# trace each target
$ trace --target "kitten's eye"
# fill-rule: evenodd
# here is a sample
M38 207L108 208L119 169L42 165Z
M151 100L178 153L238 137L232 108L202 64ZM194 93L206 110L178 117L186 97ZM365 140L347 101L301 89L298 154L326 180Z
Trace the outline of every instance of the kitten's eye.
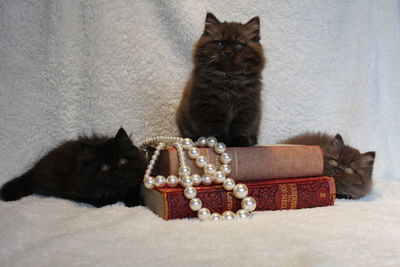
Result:
M128 159L122 158L119 160L119 166L121 166L126 165L128 161L126 160Z
M217 42L216 43L217 48L222 49L224 48L224 46L223 42L219 41Z
M234 49L236 50L240 50L244 48L244 44L239 43L235 43L233 46Z
M328 161L328 164L333 167L336 167L338 164L336 161L331 159L331 160Z
M344 170L346 174L353 174L354 172L354 170L352 168L348 167L346 168L344 169L346 170Z
M101 171L104 172L106 172L110 170L110 168L107 164L103 164L101 167Z

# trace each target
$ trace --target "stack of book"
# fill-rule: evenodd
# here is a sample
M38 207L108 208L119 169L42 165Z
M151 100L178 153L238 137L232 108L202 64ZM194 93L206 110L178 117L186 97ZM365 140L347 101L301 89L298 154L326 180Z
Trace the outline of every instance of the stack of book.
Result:
M323 166L324 162L322 149L318 146L284 145L270 145L268 146L242 147L228 147L226 152L232 155L231 170L229 177L234 179L236 183L240 182L246 184L249 190L249 195L256 199L257 203L256 211L273 210L298 209L334 205L336 193L334 179L330 177L323 176ZM197 213L189 208L188 201L184 196L182 187L178 186L172 188L168 187L149 189L143 187L142 194L145 205L155 213L166 220L196 217ZM198 198L202 200L203 206L208 208L212 212L222 212L228 210L237 211L240 207L240 200L235 198L232 191L225 191L222 185L213 184L196 186ZM172 147L162 151L153 171L153 175L177 175L179 164L176 150ZM208 158L208 162L217 163L217 168L220 162L216 161L217 156L212 148L201 148L200 153ZM202 170L191 160L187 158L187 164L191 167L192 173L202 174Z

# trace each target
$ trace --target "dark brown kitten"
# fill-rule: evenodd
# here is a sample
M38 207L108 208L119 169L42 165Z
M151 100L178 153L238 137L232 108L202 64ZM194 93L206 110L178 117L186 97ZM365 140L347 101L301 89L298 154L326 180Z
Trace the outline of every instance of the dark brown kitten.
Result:
M280 142L280 143L291 144L318 145L322 147L324 154L324 175L334 177L336 186L337 196L339 198L357 199L366 195L371 191L372 185L372 173L375 156L375 152L367 152L362 154L356 149L344 144L343 139L339 133L335 137L322 133L305 133Z
M76 140L70 140L64 142L50 151L43 157L29 170L20 176L11 180L3 185L0 191L0 197L5 201L13 201L32 194L58 197L91 204L97 207L101 207L121 200L128 206L133 206L141 204L140 195L140 185L147 165L144 154L133 144L123 128L121 127L114 138L95 134L89 137L81 136Z
M261 114L261 105L260 92L262 87L261 74L265 61L262 47L260 43L260 21L258 17L253 18L245 24L233 22L220 22L212 13L207 13L204 32L194 47L193 56L194 67L191 77L184 90L181 102L176 114L176 120L181 136L196 139L201 136L214 136L229 146L251 146L257 144Z

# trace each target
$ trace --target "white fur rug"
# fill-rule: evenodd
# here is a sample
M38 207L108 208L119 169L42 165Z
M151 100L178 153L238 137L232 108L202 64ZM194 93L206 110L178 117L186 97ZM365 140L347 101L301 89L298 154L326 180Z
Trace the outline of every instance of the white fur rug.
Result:
M0 208L0 258L1 266L250 266L397 266L400 262L400 204L400 182L378 182L375 192L367 198L356 201L342 200L337 201L335 206L291 211L268 211L255 213L251 219L232 222L202 222L192 219L165 221L143 207L127 208L121 204L97 209L58 199L36 197L32 196L14 203L1 203Z
M332 134L341 133L345 141L365 152L372 150L377 152L374 173L377 189L368 198L355 201L339 201L332 207L293 211L259 212L251 220L235 222L203 223L193 220L164 222L143 207L132 208L116 205L97 209L58 199L30 197L11 203L0 202L0 266L270 266L398 266L400 262L400 124L399 118L400 96L400 2L396 0L375 1L371 0L280 1L210 0L133 0L94 1L84 0L32 0L28 1L0 0L0 184L22 173L39 157L62 140L93 131L114 134L122 124L136 144L148 136L177 134L173 117L185 82L191 70L191 48L203 30L206 11L211 11L221 20L247 21L258 14L261 20L261 39L268 61L264 72L263 111L259 143L270 144L304 131L326 131Z

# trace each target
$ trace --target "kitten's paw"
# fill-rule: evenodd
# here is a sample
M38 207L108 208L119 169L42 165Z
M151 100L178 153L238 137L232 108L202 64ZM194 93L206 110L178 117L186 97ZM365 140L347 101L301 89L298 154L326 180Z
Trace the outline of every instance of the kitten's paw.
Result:
M144 204L143 200L137 197L133 198L128 198L123 200L124 204L128 207L132 207L141 205L145 205Z
M258 140L257 136L250 136L251 144L249 145L253 146L258 144Z
M123 199L122 200L127 207L132 207L142 205L144 204L143 201L140 196L140 187L139 187L129 190L125 198Z
M215 136L218 142L221 142L228 146L229 140L226 136Z
M238 136L240 137L235 137L231 139L230 146L242 147L246 147L253 146L257 144L257 137L253 136Z
M2 188L0 195L2 200L5 201L14 201L19 199L23 197L22 196L18 191L17 189L11 188Z
M336 193L336 198L341 199L354 199L351 195L339 193L337 195Z
M18 200L27 195L29 195L25 192L24 186L21 181L20 179L15 179L10 181L3 185L0 191L0 198L4 201L13 201Z

